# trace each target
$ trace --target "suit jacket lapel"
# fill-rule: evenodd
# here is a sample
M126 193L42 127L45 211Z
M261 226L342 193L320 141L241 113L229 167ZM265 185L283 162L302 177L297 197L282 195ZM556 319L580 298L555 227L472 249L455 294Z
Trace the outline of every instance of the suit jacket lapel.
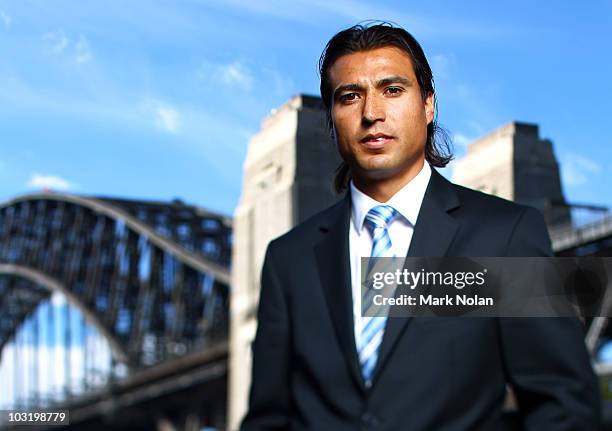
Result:
M315 245L315 252L319 275L327 303L328 310L340 345L356 385L364 392L365 388L360 369L354 336L354 321L353 317L349 245L349 227L351 211L350 202L350 194L347 193L346 197L337 207L335 212L328 218L327 222L321 224L320 229L324 234L323 239Z
M452 184L439 174L436 170L432 168L432 174L420 209L407 257L431 257L445 256L459 225L456 220L448 214L449 211L459 206L459 200ZM387 321L373 380L374 385L402 333L406 328L411 318L390 317Z

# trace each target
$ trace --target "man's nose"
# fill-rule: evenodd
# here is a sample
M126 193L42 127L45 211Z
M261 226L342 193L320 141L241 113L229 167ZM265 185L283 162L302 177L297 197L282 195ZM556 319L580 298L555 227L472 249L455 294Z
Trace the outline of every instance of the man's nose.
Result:
M362 118L364 123L369 124L373 123L377 121L385 121L385 110L383 101L378 97L374 95L367 95L364 101Z

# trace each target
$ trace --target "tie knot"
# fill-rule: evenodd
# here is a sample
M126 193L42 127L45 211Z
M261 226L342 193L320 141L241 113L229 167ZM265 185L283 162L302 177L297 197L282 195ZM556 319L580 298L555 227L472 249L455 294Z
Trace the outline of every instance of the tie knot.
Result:
M386 205L379 205L370 209L365 218L365 222L369 228L373 230L377 228L382 228L386 229L389 225L396 217L399 213L392 206Z

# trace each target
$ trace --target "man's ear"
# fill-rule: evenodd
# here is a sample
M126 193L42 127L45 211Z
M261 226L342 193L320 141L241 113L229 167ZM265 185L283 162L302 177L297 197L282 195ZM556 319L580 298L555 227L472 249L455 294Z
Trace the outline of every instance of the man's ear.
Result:
M431 91L427 96L424 101L425 110L427 122L427 124L433 123L432 122L434 118L435 109L434 102L434 95Z

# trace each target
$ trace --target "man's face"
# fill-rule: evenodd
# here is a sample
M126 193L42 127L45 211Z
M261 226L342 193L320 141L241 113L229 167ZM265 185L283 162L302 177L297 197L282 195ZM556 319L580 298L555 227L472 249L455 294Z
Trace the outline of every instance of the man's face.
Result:
M397 181L405 184L416 175L423 165L425 144L427 137L427 125L434 119L433 94L423 100L410 57L398 48L389 46L345 55L337 59L328 71L332 92L332 107L331 111L339 152L350 168L357 185L365 185L380 181Z

